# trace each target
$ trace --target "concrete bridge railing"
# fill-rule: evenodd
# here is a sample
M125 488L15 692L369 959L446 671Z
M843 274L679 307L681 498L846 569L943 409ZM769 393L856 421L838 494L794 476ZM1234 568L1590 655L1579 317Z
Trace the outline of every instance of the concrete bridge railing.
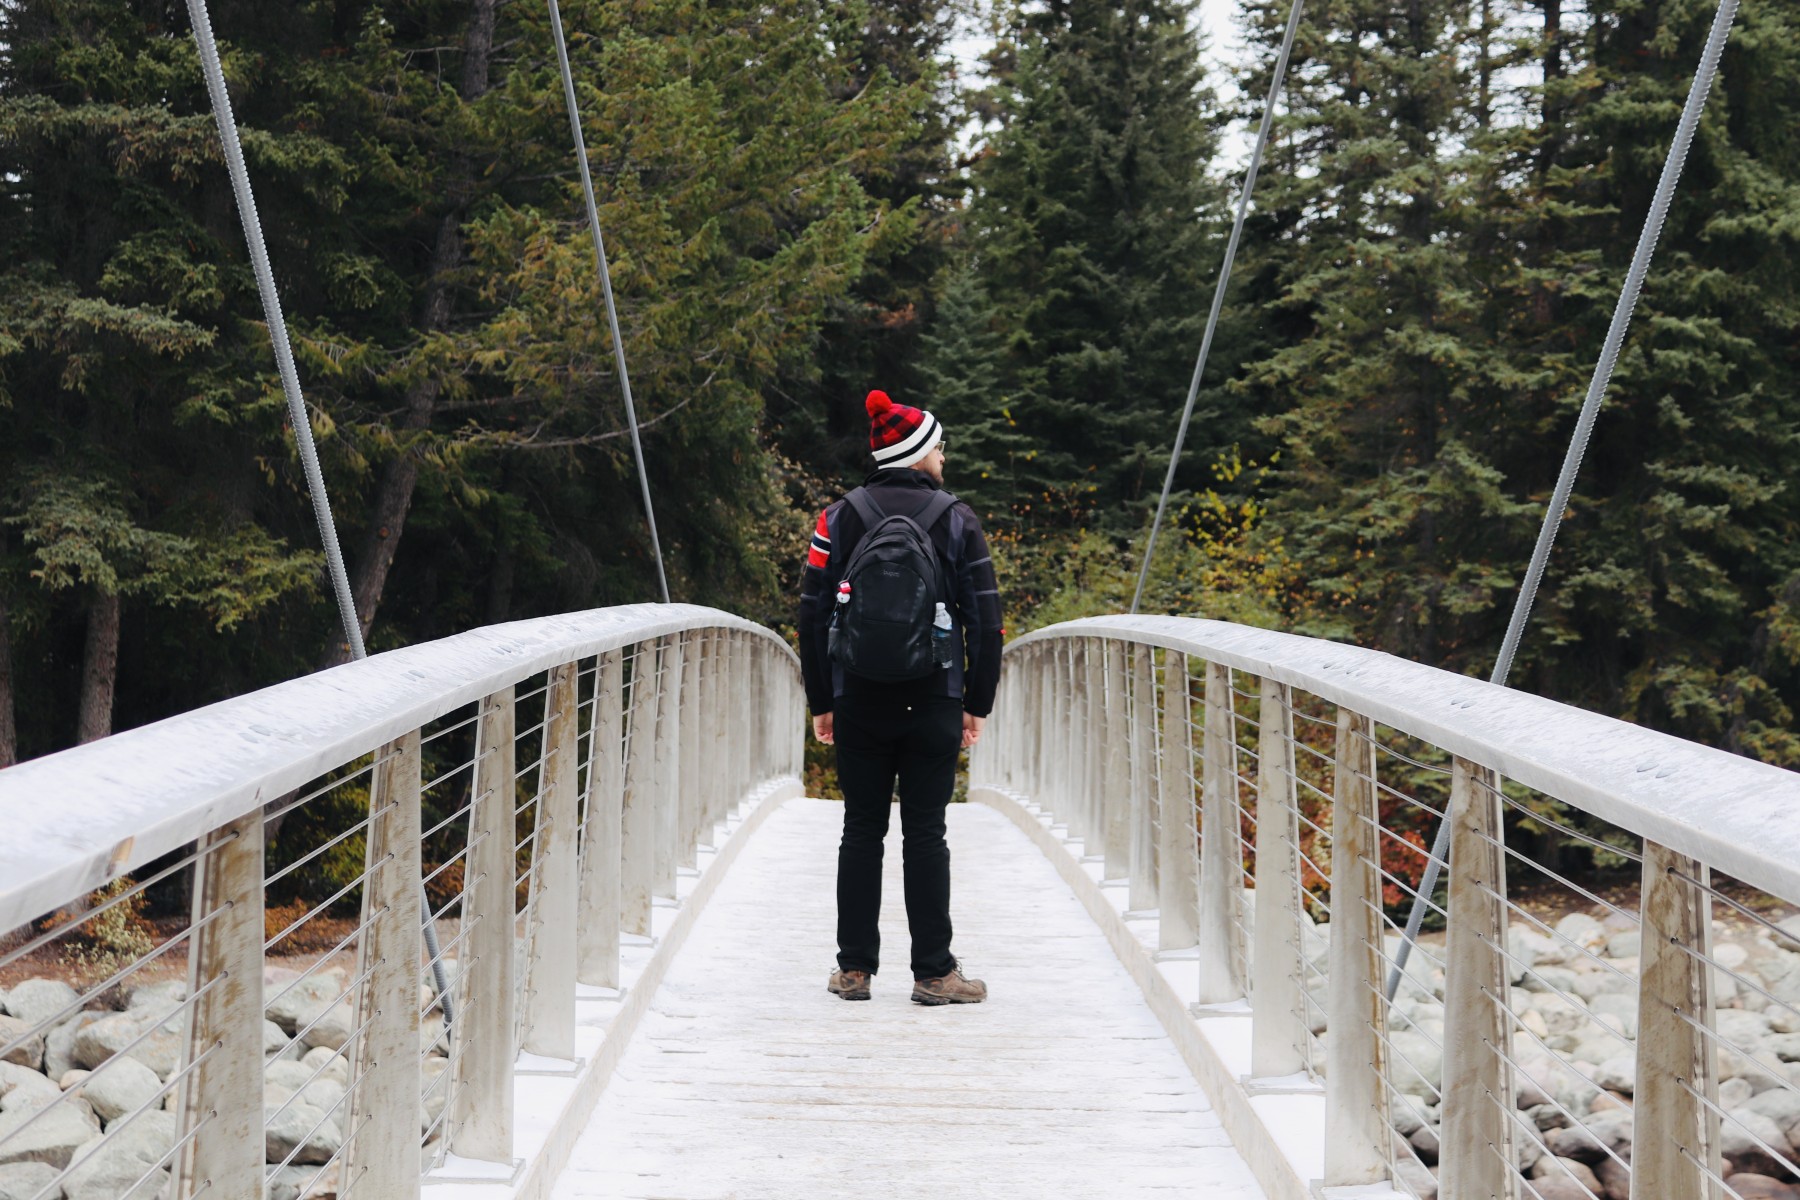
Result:
M295 1197L324 1192L380 1200L419 1194L421 1173L444 1161L513 1163L515 1072L574 1058L576 995L619 988L620 939L650 934L652 904L676 896L677 876L745 794L800 774L803 699L795 655L770 631L713 609L645 604L508 624L375 656L0 772L0 933L0 1071L0 1192L31 1197ZM190 896L186 915L158 920L142 910L149 892Z
M973 764L972 795L1008 803L1077 852L1124 926L1155 955L1146 990L1168 987L1189 1003L1164 1007L1199 1031L1196 1069L1271 1196L1382 1195L1678 1200L1796 1194L1772 1189L1800 1178L1800 922L1783 919L1800 899L1800 775L1529 695L1341 644L1194 618L1111 617L1064 623L1015 640L1008 648L994 723ZM1389 996L1403 921L1438 821L1452 822L1447 892L1427 898L1434 920Z

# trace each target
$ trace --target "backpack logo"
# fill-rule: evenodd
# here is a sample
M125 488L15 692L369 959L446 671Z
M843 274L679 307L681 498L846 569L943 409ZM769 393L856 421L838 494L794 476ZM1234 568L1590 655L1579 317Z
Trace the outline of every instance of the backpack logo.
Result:
M846 498L864 522L865 531L848 562L838 587L828 632L830 658L849 673L877 682L898 682L923 678L945 664L950 637L935 637L937 614L951 597L948 575L927 531L957 502L953 494L937 491L916 516L883 513L863 488L854 489Z

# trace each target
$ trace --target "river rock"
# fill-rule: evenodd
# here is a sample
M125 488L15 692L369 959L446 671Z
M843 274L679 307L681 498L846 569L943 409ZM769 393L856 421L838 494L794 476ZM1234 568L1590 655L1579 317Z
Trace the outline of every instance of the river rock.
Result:
M63 1200L64 1194L60 1186L51 1186L61 1172L56 1168L43 1163L22 1162L0 1165L0 1200L37 1200L40 1196L45 1200Z
M60 1099L63 1091L46 1077L29 1068L10 1063L0 1063L0 1111L29 1111L42 1108Z
M27 979L6 993L4 1008L6 1013L33 1026L41 1024L74 1007L78 1000L78 994L72 986L61 981L45 979Z
M339 1171L338 1163L321 1171L317 1166L290 1166L279 1170L269 1179L268 1200L310 1200L314 1198L335 1197L338 1191Z
M1555 931L1566 941L1562 943L1565 950L1569 949L1568 943L1572 942L1586 950L1597 950L1607 942L1607 934L1601 922L1586 913L1570 913L1557 920Z
M334 1050L321 1047L309 1050L300 1063L310 1072L317 1072L321 1079L328 1079L347 1085L349 1078L349 1068L345 1057Z
M159 1007L145 1007L137 1010L107 1015L81 1029L76 1035L73 1050L76 1065L93 1070L120 1052L129 1054L165 1079L173 1073L183 1053L185 1014L173 1015Z
M90 1140L99 1132L98 1122L72 1104L59 1103L45 1111L29 1108L0 1109L0 1163L23 1162L46 1163L59 1169L68 1165L77 1149Z
M1743 1200L1800 1200L1800 1190L1767 1175L1752 1173L1738 1173L1727 1177L1727 1182L1735 1194Z
M1641 940L1641 932L1634 929L1613 934L1606 941L1606 954L1612 958L1637 958L1640 952Z
M1615 1159L1608 1157L1595 1166L1595 1174L1603 1189L1599 1194L1602 1200L1631 1200L1631 1172L1626 1165Z
M74 1057L74 1043L77 1036L86 1026L114 1014L106 1011L86 1010L74 1014L49 1032L46 1038L44 1065L45 1075L59 1080L69 1071L77 1067Z
M1771 1089L1756 1095L1741 1105L1727 1104L1723 1084L1720 1090L1720 1105L1728 1112L1741 1108L1769 1118L1781 1130L1791 1146L1800 1130L1800 1094L1786 1088Z
M1634 1054L1624 1053L1615 1056L1599 1064L1593 1081L1603 1088L1628 1095L1634 1094L1636 1060Z
M91 1074L82 1085L82 1094L102 1120L109 1122L136 1111L152 1102L161 1087L161 1081L156 1072L131 1056L123 1056L113 1060Z
M93 1140L79 1149L64 1188L69 1200L154 1200L169 1179L167 1170L156 1170L135 1189L131 1187L165 1156L175 1143L178 1119L171 1113L154 1109L115 1126L102 1138Z
M266 1019L263 1023L263 1052L266 1059L276 1056L288 1048L290 1042L289 1035L282 1030L280 1026Z
M1530 1170L1534 1180L1551 1180L1572 1181L1588 1189L1589 1193L1599 1193L1601 1186L1592 1169L1586 1164L1577 1160L1544 1155Z
M353 996L347 996L328 1008L323 1008L298 1028L308 1029L301 1040L309 1049L322 1049L333 1051L342 1048L356 1028L356 1009Z
M1540 1200L1591 1200L1595 1193L1567 1176L1560 1175L1533 1180L1525 1185L1525 1195Z
M1393 1050L1389 1065L1394 1087L1401 1092L1427 1098L1438 1096L1442 1081L1442 1050L1430 1040L1417 1032L1397 1032L1390 1036L1389 1043Z
M268 992L275 997L267 1006L266 1017L291 1036L303 1029L339 999L345 987L345 975L341 969L331 968L305 978L278 983Z
M265 1130L265 1146L267 1161L277 1163L289 1160L291 1154L293 1164L325 1164L342 1145L342 1136L340 1126L320 1110L304 1103L296 1103L268 1120Z
M127 999L127 1010L156 1009L172 1011L186 1001L188 994L186 980L173 979L145 985L132 989Z
M1771 1118L1748 1107L1728 1112L1729 1119L1720 1122L1721 1149L1723 1156L1736 1171L1776 1176L1784 1174L1786 1169L1781 1160L1793 1158L1793 1150L1783 1129Z
M42 1069L45 1049L45 1039L41 1034L32 1034L33 1024L15 1017L0 1016L0 1046L18 1043L0 1057L0 1061L36 1070Z

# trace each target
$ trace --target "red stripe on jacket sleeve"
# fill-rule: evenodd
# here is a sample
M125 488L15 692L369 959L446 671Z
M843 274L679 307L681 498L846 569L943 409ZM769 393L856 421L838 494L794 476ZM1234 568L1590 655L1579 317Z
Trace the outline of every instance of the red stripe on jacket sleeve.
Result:
M829 560L829 549L830 541L826 513L821 511L809 548L807 559L807 566L824 570Z

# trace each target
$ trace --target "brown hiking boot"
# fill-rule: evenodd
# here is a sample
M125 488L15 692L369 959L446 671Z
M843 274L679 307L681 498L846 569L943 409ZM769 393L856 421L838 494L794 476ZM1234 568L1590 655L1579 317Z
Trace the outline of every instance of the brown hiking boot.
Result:
M840 970L832 971L828 984L828 991L848 1001L865 1001L871 998L869 973L861 970Z
M939 978L915 980L911 998L916 1003L929 1006L952 1004L980 1003L987 998L987 986L983 981L967 979L959 963L948 975Z

